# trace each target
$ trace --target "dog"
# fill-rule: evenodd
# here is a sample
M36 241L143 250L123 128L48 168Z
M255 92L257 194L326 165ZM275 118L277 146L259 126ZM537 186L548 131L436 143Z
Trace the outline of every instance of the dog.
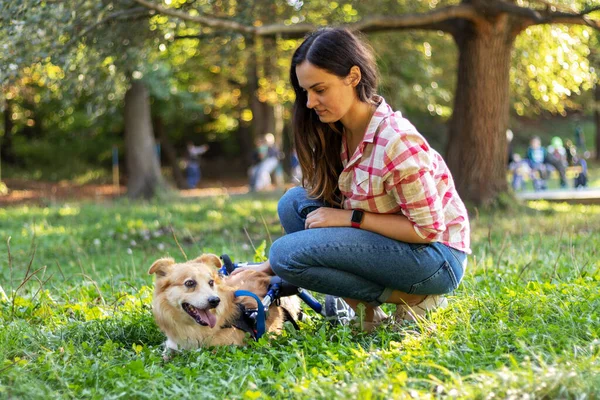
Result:
M246 290L256 294L261 300L266 295L271 277L261 272L250 270L244 270L232 276L220 276L221 261L215 254L203 254L197 258L183 263L177 263L171 258L162 258L155 261L147 273L156 275L152 308L155 321L167 338L165 352L165 358L174 351L182 349L194 349L211 346L234 345L244 345L248 336L239 322L243 320L243 308L256 309L257 305L255 300L249 297L235 297L234 292L238 290ZM280 306L274 304L269 307L266 322L266 332L280 333L287 315L294 318L300 315L300 299L296 296L280 298Z

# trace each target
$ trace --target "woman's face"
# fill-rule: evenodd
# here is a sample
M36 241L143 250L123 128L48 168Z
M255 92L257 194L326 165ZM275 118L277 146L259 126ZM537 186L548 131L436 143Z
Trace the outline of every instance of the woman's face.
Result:
M315 66L307 61L305 61L296 66L296 73L300 86L307 94L307 102L306 107L315 111L322 123L333 123L343 119L358 99L355 89L350 81L350 77L341 78L322 69Z

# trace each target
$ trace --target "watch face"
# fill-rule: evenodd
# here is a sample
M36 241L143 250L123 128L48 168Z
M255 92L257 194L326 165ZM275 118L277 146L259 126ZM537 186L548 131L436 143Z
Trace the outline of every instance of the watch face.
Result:
M359 224L360 223L361 223L363 218L364 212L359 210L353 210L351 218L351 222Z

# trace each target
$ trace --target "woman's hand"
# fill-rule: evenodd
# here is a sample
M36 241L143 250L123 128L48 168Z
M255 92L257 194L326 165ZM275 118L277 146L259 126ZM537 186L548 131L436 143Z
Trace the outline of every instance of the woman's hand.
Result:
M239 267L237 268L229 274L229 276L233 276L243 271L248 270L252 270L266 273L266 274L271 276L275 275L272 269L271 268L270 263L267 259L267 261L261 264L248 266Z
M329 227L347 227L351 226L351 210L339 209L328 207L321 207L307 214L305 225L305 229Z

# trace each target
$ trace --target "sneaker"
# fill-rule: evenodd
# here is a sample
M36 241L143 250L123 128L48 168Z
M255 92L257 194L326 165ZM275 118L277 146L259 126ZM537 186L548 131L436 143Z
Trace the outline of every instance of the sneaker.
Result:
M445 308L448 304L447 297L440 295L427 295L421 302L412 306L398 304L395 314L396 321L406 320L404 321L412 321L416 322L419 318L423 318L430 312L438 308Z
M332 325L348 325L351 321L355 319L355 313L353 309L341 298L335 296L327 295L325 299L325 315L326 317Z
M361 320L354 310L342 298L334 296L327 295L325 301L325 316L331 325L348 325L368 333L373 332L376 328L389 319L385 312L378 307L375 311L377 320L372 322Z

